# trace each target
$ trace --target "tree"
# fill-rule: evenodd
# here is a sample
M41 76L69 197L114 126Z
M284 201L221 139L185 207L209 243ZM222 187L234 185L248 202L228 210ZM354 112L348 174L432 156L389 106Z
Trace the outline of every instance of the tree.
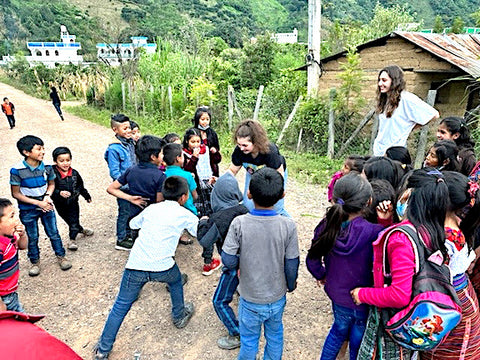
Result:
M464 32L464 26L465 24L462 18L458 16L454 20L451 28L451 32L456 34L460 34Z
M445 26L440 15L437 15L435 18L435 24L434 22L433 32L436 33L443 33L443 31L445 28Z
M475 20L475 24L476 26L480 26L480 9L475 12L471 14L471 17Z

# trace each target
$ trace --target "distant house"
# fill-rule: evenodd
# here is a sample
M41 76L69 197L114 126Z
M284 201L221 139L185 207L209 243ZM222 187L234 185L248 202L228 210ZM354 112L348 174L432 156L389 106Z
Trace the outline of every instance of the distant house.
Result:
M291 43L289 44L297 43L298 41L298 30L294 27L293 32L289 33L277 33L272 36L273 40L280 44L284 44Z
M32 56L27 56L26 59L32 67L41 63L50 68L54 68L56 64L73 64L78 65L83 62L83 56L76 54L81 48L81 44L76 41L76 36L68 33L67 28L63 25L61 25L60 42L27 42L27 46Z
M384 66L395 64L401 67L405 73L408 90L425 99L429 89L437 90L435 106L440 112L442 116L453 115L464 116L465 112L474 108L480 104L478 87L470 86L474 80L480 78L480 34L441 34L395 31L388 35L362 44L357 47L361 60L361 67L365 75L362 95L367 99L371 100L375 99L378 73ZM341 64L346 61L346 51L321 59L322 73L319 84L319 92L323 94L339 84L338 74L342 71Z
M96 45L97 51L97 58L102 61L111 66L119 66L121 62L125 62L138 57L139 49L145 49L146 54L151 54L155 53L157 46L155 43L147 43L148 37L131 37L132 43L122 43L118 44L110 43L111 44L99 43Z

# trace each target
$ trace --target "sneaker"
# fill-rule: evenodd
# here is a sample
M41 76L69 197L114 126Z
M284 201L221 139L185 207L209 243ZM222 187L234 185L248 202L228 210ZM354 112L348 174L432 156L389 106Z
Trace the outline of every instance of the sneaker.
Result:
M228 335L223 337L222 337L217 340L217 344L219 348L227 350L232 350L240 347L240 337L239 335L235 336Z
M108 359L109 355L109 353L104 353L100 352L98 348L95 347L94 352L94 360L99 360Z
M86 228L84 228L81 233L85 236L92 236L94 233L94 231L90 229Z
M186 233L182 234L179 240L179 243L183 245L189 245L193 244L193 239L188 236L189 235L185 234Z
M203 267L202 275L208 276L212 274L213 272L221 267L221 261L218 259L212 259L211 263L209 264L204 264Z
M194 306L192 302L186 302L184 306L184 315L182 318L173 321L175 327L179 328L184 328L188 323L194 313Z
M120 250L130 251L133 245L133 240L129 239L131 238L126 238L125 240L119 241L116 242L115 249Z
M35 263L32 263L28 273L30 277L38 276L40 273L40 265L39 261Z
M61 270L65 271L70 269L72 266L71 262L68 260L63 256L57 256L58 263L61 269Z
M78 246L75 240L70 240L68 244L67 248L72 251L76 251L78 248Z
M182 286L184 286L188 281L188 275L186 273L182 273L181 275L182 281ZM168 284L167 283L166 288L167 292L170 292L170 288Z

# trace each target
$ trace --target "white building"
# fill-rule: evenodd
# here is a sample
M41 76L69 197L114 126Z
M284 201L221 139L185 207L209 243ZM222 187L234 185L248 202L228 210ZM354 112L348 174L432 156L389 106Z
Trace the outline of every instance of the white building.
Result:
M99 43L96 45L97 51L97 58L102 61L112 66L119 66L121 62L125 62L138 57L139 49L143 48L147 54L151 54L155 53L157 46L155 43L147 43L147 37L137 36L139 37L131 37L132 43L111 44Z
M61 42L27 42L27 47L31 53L31 56L27 56L26 59L31 66L41 63L50 68L54 68L56 64L73 64L78 65L83 62L83 58L81 55L77 55L77 51L81 49L81 44L75 41L77 36L73 35L70 35L64 25L61 25Z
M292 33L277 33L272 37L277 43L281 44L285 44L290 43L290 44L297 43L298 41L298 29L294 28Z

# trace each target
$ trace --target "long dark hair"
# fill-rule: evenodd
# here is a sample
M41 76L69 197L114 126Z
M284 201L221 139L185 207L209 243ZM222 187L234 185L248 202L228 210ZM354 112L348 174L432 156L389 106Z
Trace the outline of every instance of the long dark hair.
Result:
M460 173L451 171L446 171L444 174L445 180L448 187L449 195L449 201L448 210L456 213L462 220L460 224L460 228L462 231L469 246L469 250L473 248L474 235L476 230L480 223L480 192L476 183L472 182L464 175Z
M386 157L392 160L399 161L401 164L410 165L412 164L411 156L407 148L403 146L393 146L389 148L388 148L385 153Z
M363 170L368 180L377 179L381 179L386 180L396 189L403 173L401 175L400 172L401 164L390 159L385 157L376 156L371 158L365 162Z
M475 142L471 138L470 132L464 119L460 117L445 117L439 124L444 124L448 131L453 135L457 133L460 134L458 138L454 140L459 148L472 148L475 146Z
M444 259L448 259L447 250L445 246L445 233L444 226L448 201L448 187L441 172L432 168L422 168L424 169L414 170L408 180L407 187L413 190L408 200L407 215L408 220L422 233L430 238L431 248L434 251L440 250L444 256Z
M338 180L334 186L333 197L334 204L328 208L325 218L320 222L319 226L325 223L323 229L320 233L315 235L312 245L309 251L310 257L319 259L328 254L332 249L334 245L341 228L342 223L347 220L350 214L356 213L362 211L367 208L367 203L372 195L372 188L368 181L358 173L349 173Z
M391 65L382 69L378 74L378 81L382 72L386 72L392 81L389 91L386 93L381 93L377 83L377 103L376 112L380 114L385 112L386 117L389 118L391 117L394 111L398 107L400 100L402 91L405 90L406 84L404 78L404 74L402 70L399 66L395 65Z

